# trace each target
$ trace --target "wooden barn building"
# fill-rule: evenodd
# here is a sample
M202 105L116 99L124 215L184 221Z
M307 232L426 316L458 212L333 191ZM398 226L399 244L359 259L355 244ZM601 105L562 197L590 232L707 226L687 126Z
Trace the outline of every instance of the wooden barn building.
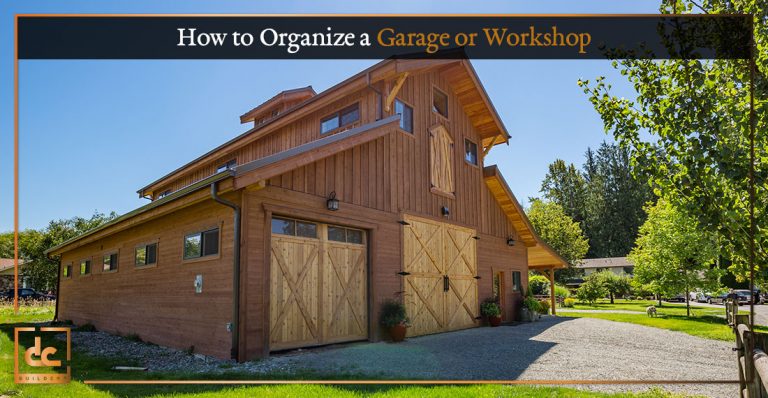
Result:
M266 356L273 351L350 341L388 338L378 321L381 304L388 299L403 300L412 322L409 337L479 326L479 302L496 295L502 304L504 320L517 317L529 269L551 270L567 263L538 238L497 167L483 163L485 157L495 146L506 143L510 137L468 60L385 60L318 94L310 87L284 91L239 117L253 128L137 191L151 202L107 224L49 250L50 256L60 256L60 273L57 318L119 334L136 334L146 341L240 361Z

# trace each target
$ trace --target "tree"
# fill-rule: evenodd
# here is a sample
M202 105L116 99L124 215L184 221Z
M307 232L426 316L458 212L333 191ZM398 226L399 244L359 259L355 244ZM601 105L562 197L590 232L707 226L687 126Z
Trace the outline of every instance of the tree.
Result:
M643 208L646 202L651 200L653 195L647 183L634 175L628 151L616 145L603 142L595 152L589 147L585 154L585 162L580 172L573 164L567 165L559 159L549 165L549 170L542 184L541 191L545 198L563 207L565 213L579 223L590 244L587 256L593 258L625 256L632 248L639 227L645 219Z
M667 201L660 198L656 205L646 207L648 218L641 228L635 247L629 255L629 259L634 265L634 277L638 283L645 285L656 294L670 296L685 291L689 317L690 315L689 292L695 288L713 290L717 288L722 271L716 264L719 252L719 248L716 234L702 230L696 220Z
M580 301L589 303L590 305L594 305L597 300L606 296L608 293L601 279L600 273L591 273L584 278L584 282L580 285L576 292L576 296Z
M609 296L611 304L614 304L614 297L622 297L629 293L631 289L631 281L629 277L618 275L608 270L595 273L599 282L602 284Z
M24 275L29 278L32 288L42 291L55 290L58 273L58 260L49 258L44 252L50 248L108 222L116 218L117 213L104 214L96 211L90 218L77 217L50 221L48 226L40 230L28 229L19 232L19 257L25 262L21 267ZM0 234L0 256L9 258L13 258L13 232ZM10 245L6 244L10 240Z
M576 168L574 164L566 165L562 159L557 159L548 166L548 171L542 183L541 190L545 198L561 206L566 214L575 221L580 223L584 221L585 216L584 205L586 194L586 182L581 174Z
M537 234L569 263L568 268L555 270L555 280L561 284L580 274L581 270L572 266L579 263L584 257L589 247L588 241L584 235L579 224L566 214L562 207L552 202L533 199L527 215Z
M602 118L606 132L611 132L621 146L629 150L633 164L647 177L657 195L664 197L677 207L690 214L701 228L721 236L726 256L734 261L730 270L743 278L750 272L747 265L753 252L757 259L756 264L766 263L768 246L768 135L763 133L768 127L768 56L768 25L764 22L768 16L768 7L763 0L712 0L700 3L682 0L683 10L690 12L697 6L699 12L714 14L750 14L754 16L755 58L754 85L750 84L750 63L746 60L667 60L627 59L612 63L632 84L636 93L632 99L613 95L610 85L601 76L592 82L585 80L578 81ZM755 162L750 162L750 131L754 124L755 136ZM750 196L754 197L755 235L750 232ZM755 169L754 195L751 195L750 163ZM750 88L754 89L754 115L750 111ZM662 6L662 12L670 12L669 6Z

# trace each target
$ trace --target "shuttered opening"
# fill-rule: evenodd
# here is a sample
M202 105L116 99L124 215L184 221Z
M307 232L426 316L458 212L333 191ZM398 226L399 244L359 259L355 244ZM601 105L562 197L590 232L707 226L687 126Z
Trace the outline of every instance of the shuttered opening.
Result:
M293 219L274 217L272 221L270 288L270 351L301 347L368 339L367 289L367 259L366 234L363 230Z

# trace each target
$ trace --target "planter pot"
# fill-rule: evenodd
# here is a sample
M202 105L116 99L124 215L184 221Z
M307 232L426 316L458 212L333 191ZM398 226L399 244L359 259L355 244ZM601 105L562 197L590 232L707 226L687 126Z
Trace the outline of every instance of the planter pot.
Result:
M521 321L526 322L532 322L533 320L531 313L527 308L522 308L521 311Z
M389 330L389 332L393 342L402 342L405 338L407 330L406 326L402 324L401 324L393 326Z
M501 320L502 320L501 316L489 316L488 319L488 321L491 327L497 327L501 324Z

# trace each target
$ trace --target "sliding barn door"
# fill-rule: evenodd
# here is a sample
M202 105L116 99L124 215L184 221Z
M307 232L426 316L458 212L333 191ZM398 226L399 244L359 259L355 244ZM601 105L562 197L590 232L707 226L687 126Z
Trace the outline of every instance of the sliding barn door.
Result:
M405 276L404 297L407 313L411 320L412 326L408 332L411 336L435 333L466 328L475 326L478 313L477 286L476 245L474 230L436 221L409 216L404 219L409 224L404 226L403 255Z

